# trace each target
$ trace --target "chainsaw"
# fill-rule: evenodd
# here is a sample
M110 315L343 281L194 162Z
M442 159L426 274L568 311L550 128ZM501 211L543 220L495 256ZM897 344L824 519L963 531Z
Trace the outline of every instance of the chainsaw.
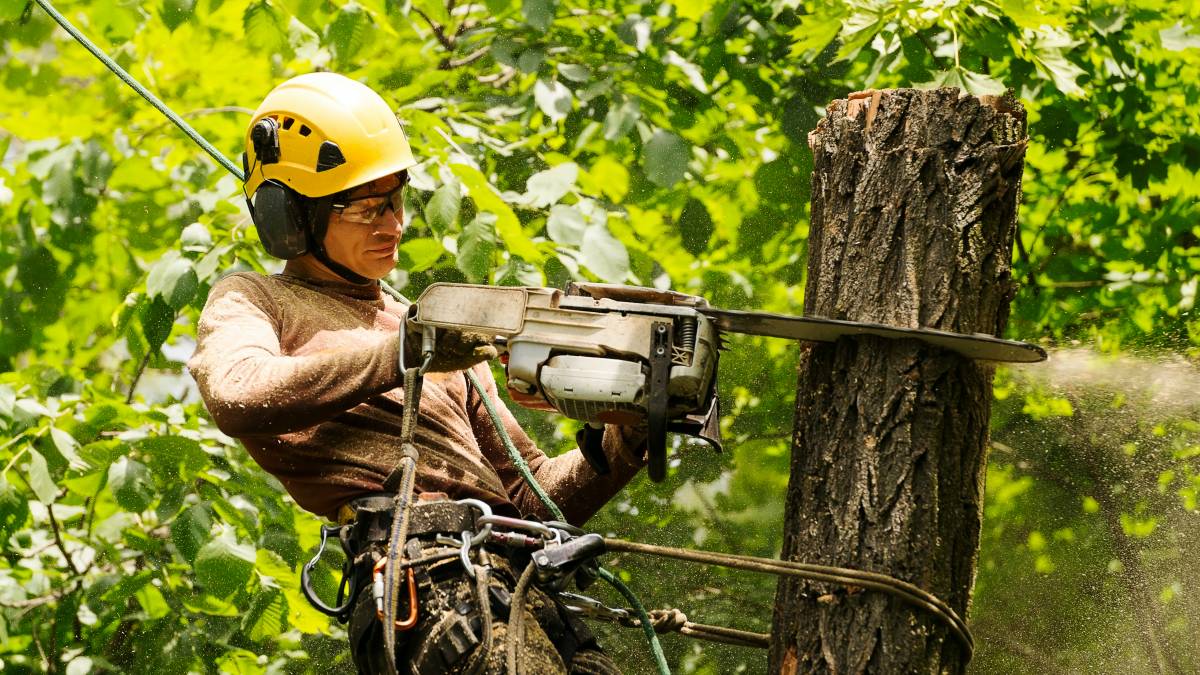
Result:
M603 424L647 424L647 472L655 483L665 478L667 432L679 433L699 438L721 450L716 374L724 332L832 343L842 337L868 335L894 339L913 338L953 351L967 358L999 362L1034 362L1046 359L1046 352L1036 345L1000 339L986 334L965 335L925 328L902 328L861 322L712 308L703 298L667 290L609 284L572 282L563 290L535 287L506 287L436 282L424 290L410 310L410 322L420 329L427 345L436 339L437 329L495 334L511 398L522 407L559 413L586 423L577 435L578 446L599 475L611 471L601 446Z

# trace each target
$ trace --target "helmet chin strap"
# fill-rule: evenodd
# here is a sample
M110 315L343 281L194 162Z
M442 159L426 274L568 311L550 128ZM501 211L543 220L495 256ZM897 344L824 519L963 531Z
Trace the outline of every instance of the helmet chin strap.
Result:
M333 195L315 199L311 214L309 232L312 238L310 249L315 257L333 272L348 282L360 285L369 283L374 280L356 273L344 265L333 260L328 254L324 245L324 238L327 231L329 217L334 199Z

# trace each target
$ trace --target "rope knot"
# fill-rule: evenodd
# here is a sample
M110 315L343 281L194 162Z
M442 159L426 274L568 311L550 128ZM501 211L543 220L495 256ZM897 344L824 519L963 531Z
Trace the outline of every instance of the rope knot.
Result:
M652 610L649 612L651 620L651 624L656 633L678 632L688 623L688 619L687 615L677 608L670 608L668 609Z

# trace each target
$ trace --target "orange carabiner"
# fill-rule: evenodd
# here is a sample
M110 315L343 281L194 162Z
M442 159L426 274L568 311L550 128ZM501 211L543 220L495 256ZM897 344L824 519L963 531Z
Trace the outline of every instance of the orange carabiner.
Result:
M408 567L406 576L409 593L409 615L405 620L394 620L395 631L406 631L411 629L417 624L418 614L418 606L417 591L413 569ZM380 621L384 621L384 595L383 591L384 583L384 575L383 571L387 561L387 557L381 557L376 563L373 569L373 582L377 611L377 617Z

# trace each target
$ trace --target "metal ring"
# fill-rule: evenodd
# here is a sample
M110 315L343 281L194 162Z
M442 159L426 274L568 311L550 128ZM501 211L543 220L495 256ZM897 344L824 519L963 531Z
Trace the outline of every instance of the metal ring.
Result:
M465 498L457 501L457 503L467 505L478 509L481 513L481 518L493 516L493 512L489 504L477 499ZM485 523L482 528L474 536L471 543L472 546L479 546L490 536L492 528L490 524ZM479 526L478 518L475 525Z

